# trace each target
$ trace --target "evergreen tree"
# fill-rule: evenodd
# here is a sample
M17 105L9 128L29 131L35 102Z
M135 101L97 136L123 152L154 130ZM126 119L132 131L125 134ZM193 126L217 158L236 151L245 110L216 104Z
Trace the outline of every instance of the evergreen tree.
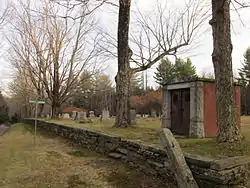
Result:
M188 57L187 61L185 61L182 59L178 58L175 64L174 69L176 77L177 78L179 79L187 77L194 76L196 75L196 70L195 66L193 66L191 61Z
M161 85L169 83L176 77L174 68L174 64L167 58L163 58L160 63L156 69L155 75L154 79L155 78L157 83Z
M248 82L246 83L249 84L250 80L250 47L249 47L244 54L244 60L242 64L242 68L239 69L239 73L240 72L242 76L241 75L241 79L243 79Z
M156 82L161 85L167 84L172 82L175 79L181 79L192 76L196 76L196 70L195 66L193 66L191 61L188 57L187 61L184 60L180 58L179 57L174 65L168 58L165 58L161 60L161 62L156 69L155 76Z
M132 96L136 95L140 95L144 92L142 86L143 79L139 73L136 73L132 75L130 83L130 88L131 94Z
M239 69L239 74L240 78L238 78L238 82L242 85L241 92L241 100L242 112L246 115L247 115L250 107L250 100L248 96L249 96L250 92L250 47L245 51L244 56L244 60L242 64L242 68Z
M9 121L9 117L8 110L9 110L7 104L7 103L4 98L1 92L0 93L0 123L4 123L8 121Z

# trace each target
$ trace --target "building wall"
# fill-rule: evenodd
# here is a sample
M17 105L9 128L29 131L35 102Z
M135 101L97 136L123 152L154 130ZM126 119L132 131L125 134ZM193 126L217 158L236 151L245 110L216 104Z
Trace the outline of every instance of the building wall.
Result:
M205 82L204 85L204 124L205 136L208 137L212 137L217 135L217 131L216 114L216 98L215 87L215 83ZM239 86L235 86L235 96L237 115L237 119L239 127L240 127L240 88Z

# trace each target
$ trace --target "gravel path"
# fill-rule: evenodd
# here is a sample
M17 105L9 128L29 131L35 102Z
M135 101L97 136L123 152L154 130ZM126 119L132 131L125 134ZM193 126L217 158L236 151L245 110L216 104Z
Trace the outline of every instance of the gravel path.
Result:
M10 128L2 124L1 126L0 124L0 136L7 132L7 130Z

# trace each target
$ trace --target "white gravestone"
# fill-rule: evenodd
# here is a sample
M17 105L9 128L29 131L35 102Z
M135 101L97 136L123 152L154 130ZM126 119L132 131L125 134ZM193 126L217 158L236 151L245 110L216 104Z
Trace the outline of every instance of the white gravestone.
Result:
M89 117L91 118L95 117L94 111L89 111Z
M156 117L156 113L155 109L152 109L151 112L151 117L155 118Z
M78 112L77 115L77 120L86 120L86 112L80 111L82 112Z
M64 113L63 115L63 119L70 119L70 115L68 113Z
M77 111L73 111L72 114L72 116L71 116L73 120L76 120L77 115Z
M102 113L102 120L108 120L109 118L109 111L107 110L103 110Z
M131 124L134 125L136 124L136 110L132 109L131 108L130 113Z

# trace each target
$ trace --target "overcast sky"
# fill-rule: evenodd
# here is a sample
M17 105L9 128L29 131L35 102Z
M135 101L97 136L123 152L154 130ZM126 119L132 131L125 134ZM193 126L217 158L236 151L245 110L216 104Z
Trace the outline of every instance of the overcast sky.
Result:
M233 69L236 71L241 65L243 58L244 51L250 46L250 8L248 9L243 9L239 12L240 14L240 19L238 14L234 11L231 12L232 26L232 32L233 54L232 53L233 60ZM213 72L213 65L211 60L211 56L213 48L211 28L207 21L205 27L209 30L201 35L199 39L198 47L186 54L183 54L181 57L185 58L190 57L197 69L197 72L200 73L204 71L209 72ZM117 16L114 12L110 11L105 7L104 11L101 11L100 16L100 21L104 26L109 28L109 30L116 32L117 24ZM148 0L136 0L132 5L132 10L136 10L138 6L141 11L150 11L154 5L156 1ZM155 70L155 65L153 69L152 67L148 72L149 76L149 81L150 85L155 85L153 77ZM109 68L108 73L113 76L117 70L116 60ZM178 4L178 3L183 2L183 0L177 0L173 1ZM131 17L134 16L132 12Z
M232 17L232 31L233 53L233 67L236 71L241 65L242 60L244 52L250 45L250 9L245 9L240 11L241 19L236 12L232 12L231 19ZM212 47L212 37L211 28L207 22L206 27L209 30L199 37L199 42L198 47L193 50L188 54L184 54L180 57L185 58L190 57L197 69L197 72L200 73L204 71L209 72L213 72L213 67L211 59ZM107 31L111 31L116 36L117 22L117 13L112 9L110 9L107 5L100 10L96 14L96 15L100 25L106 29ZM0 51L2 53L0 61L0 82L1 86L6 86L11 71L8 62L6 61L4 53L8 48L2 46ZM132 10L135 11L139 7L141 12L147 11L151 11L156 1L148 0L133 0ZM117 70L117 60L113 60L112 62L108 62L108 68L105 72L114 78ZM155 66L148 71L149 79L149 85L155 85L153 77L155 69ZM3 8L4 7L3 0L0 0L0 7ZM178 3L183 2L183 0L177 0L173 1L178 4ZM130 16L133 17L133 11ZM4 45L4 42L1 43Z

